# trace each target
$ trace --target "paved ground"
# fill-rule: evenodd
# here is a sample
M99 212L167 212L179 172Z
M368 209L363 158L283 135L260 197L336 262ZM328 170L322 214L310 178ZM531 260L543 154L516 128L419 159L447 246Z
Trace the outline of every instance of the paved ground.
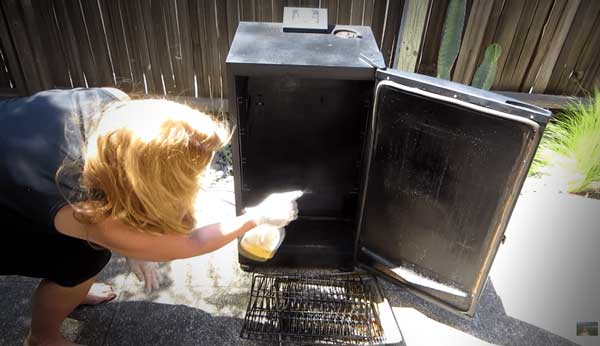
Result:
M600 242L598 228L600 202L563 194L543 192L546 188L538 181L528 184L515 212L507 233L508 240L501 248L475 318L466 320L441 310L400 288L384 285L408 345L553 345L600 345L600 337L575 337L576 320L600 321L600 280L598 267L599 259L596 248ZM115 301L99 306L78 309L64 325L65 333L85 345L250 345L238 337L247 301L250 276L238 270L235 244L231 244L215 253L188 260L175 261L161 265L166 279L159 291L146 295L133 275L128 272L123 258L115 256L102 274L102 279L114 284L120 294ZM0 277L0 346L20 345L29 321L29 298L37 280L15 277ZM205 217L215 220L234 214L232 194L228 185L206 192L202 204Z

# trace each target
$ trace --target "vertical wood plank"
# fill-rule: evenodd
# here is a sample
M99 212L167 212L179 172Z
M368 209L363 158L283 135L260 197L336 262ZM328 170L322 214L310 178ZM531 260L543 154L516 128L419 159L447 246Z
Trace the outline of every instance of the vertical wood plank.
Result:
M256 7L256 0L240 0L240 21L256 21L256 15L255 11Z
M492 9L487 22L487 26L483 28L484 32L483 40L479 49L480 53L477 57L477 62L482 60L483 55L483 51L480 47L486 47L490 44L496 42L496 37L498 32L503 29L500 26L500 22L503 12L505 5L508 0L493 0L493 4ZM469 84L472 78L472 74L469 79ZM473 75L475 71L475 67L473 68ZM504 51L506 47L502 47L503 51Z
M401 24L398 35L398 42L393 63L393 67L403 71L415 72L421 50L422 42L425 30L427 24L427 20L430 8L430 0L424 0L416 1L412 0L405 0L405 7L406 11L402 13Z
M133 79L131 93L139 95L145 94L145 87L144 78L146 65L148 62L148 57L144 56L143 45L147 44L142 41L144 27L140 27L144 23L140 23L138 13L137 0L120 0L120 8L123 21L129 60L128 62L131 68ZM146 75L146 83L148 83L149 76Z
M183 86L184 94L188 96L195 96L194 73L194 63L192 55L192 45L190 23L190 13L187 0L176 0L179 27L178 28L179 37L181 48L180 53L182 72ZM223 23L223 26L221 35L224 35L225 44L228 44L228 40L226 23ZM223 1L223 15L226 16L225 4Z
M188 79L185 73L183 59L182 44L179 29L180 21L177 5L175 0L170 0L163 3L163 10L165 15L166 27L169 43L169 50L170 60L173 67L174 80L175 84L175 95L180 96L186 95L190 92L193 92L193 87L191 87L191 83L187 83Z
M322 0L322 4L321 2L322 7L327 9L328 13L328 25L333 25L337 24L337 16L338 0Z
M119 2L111 0L101 0L101 7L103 10L107 31L115 75L116 85L118 88L128 93L132 91L133 85L133 80L132 73L129 62L129 57L128 48L126 45L126 38L123 25L124 21L122 15Z
M206 10L206 4L207 0L202 0L197 3L198 31L201 50L194 54L199 54L203 65L203 72L202 76L198 76L198 82L201 86L201 95L208 97L212 95L212 93L209 82L211 78L211 65L209 57L209 53L210 49L208 41L207 25L207 18L208 14Z
M303 7L314 8L318 8L319 6L319 0L301 0L300 2L300 6Z
M83 16L81 4L79 0L72 2L68 2L66 7L76 38L76 47L79 52L83 70L88 86L97 86L101 84L101 80L98 71L95 67L97 65L95 53L92 50L92 45L89 38L89 32Z
M552 0L539 0L535 13L524 43L522 51L515 65L509 84L513 90L523 90L521 89L525 76L526 72L530 65L536 48L543 32L544 27L552 6L553 2Z
M194 74L196 78L194 94L197 93L199 97L203 97L207 95L206 91L208 87L206 81L206 73L203 60L202 59L202 53L203 49L201 37L201 27L204 23L199 13L199 3L195 0L189 0L188 5L189 9L190 33L192 44L192 54ZM237 15L237 7L236 9L236 17Z
M554 67L553 72L548 85L548 89L553 93L561 93L567 89L574 72L578 57L590 35L596 18L600 11L600 1L590 0L583 0L577 12L562 49Z
M106 0L97 0L98 12L99 16L98 20L100 27L101 32L104 36L105 44L106 45L108 62L110 70L109 73L109 79L112 84L112 86L117 87L116 74L116 66L115 57L118 53L114 51L115 39L115 35L112 28L108 10L106 3Z
M373 20L374 0L365 0L364 8L362 25L365 26L371 26Z
M99 2L95 0L81 0L84 18L90 39L90 47L95 59L99 86L113 85L112 76L112 68L110 62L109 52L101 20L101 10L98 6Z
M20 0L20 3L23 15L27 38L28 38L33 60L35 63L35 67L37 70L40 86L43 90L51 87L51 74L50 70L51 68L46 57L46 53L43 48L40 38L40 32L32 4L31 0Z
M364 0L352 0L351 4L350 15L350 24L353 25L362 25L363 10L364 4Z
M507 59L511 52L512 46L516 33L518 24L522 14L525 2L518 0L506 0L506 2L499 21L494 41L500 45L502 49L502 53L498 59L496 79L492 87L497 89L504 70Z
M586 91L590 91L596 89L600 89L600 59L594 59L591 64L589 68L584 75L584 79L582 84Z
M532 86L532 92L537 93L542 93L546 91L555 65L562 49L580 4L580 0L567 0L564 7L560 9L560 12L555 13L558 23L552 35L548 35L549 47L545 54L543 54L539 70L534 70L528 74L528 81L530 81Z
M388 4L387 17L385 23L384 31L382 40L381 49L387 66L392 65L393 57L395 50L395 43L398 36L399 29L402 16L402 10L404 6L404 1L389 1Z
M227 29L227 20L225 3L221 1L215 1L216 8L217 42L219 65L219 73L221 88L220 100L223 100L228 94L228 87L225 62L229 49L228 36L226 31ZM270 19L270 17L272 12L270 7L268 13Z
M596 70L595 77L593 80L592 84L588 88L589 90L596 89L600 89L600 63L599 66Z
M159 51L162 50L162 46L158 44L157 38L161 39L155 35L156 31L155 24L153 20L151 1L139 1L136 7L140 17L139 27L136 32L138 40L144 40L144 42L139 48L143 50L142 54L143 64L143 72L146 78L149 94L164 94L162 83L161 64Z
M272 9L273 13L272 14L274 23L275 22L282 23L283 21L283 15L284 1L282 0L273 0L273 5Z
M464 36L454 70L452 80L464 84L470 84L476 69L479 58L482 53L482 46L484 37L485 29L488 25L494 3L494 1L484 0L474 0L467 22Z
M512 42L505 55L506 59L502 73L498 75L497 80L496 88L503 90L519 88L520 83L513 84L511 83L514 72L517 67L517 63L522 54L527 36L530 31L532 22L537 9L538 0L533 1L526 1L522 8L520 17L512 37Z
M417 72L423 74L434 76L437 71L437 65L438 53L441 42L444 23L449 0L433 0L431 3L422 45L419 61L417 65Z
M175 67L172 60L172 54L173 48L169 31L170 14L168 12L168 5L163 1L152 1L151 5L151 9L153 21L154 33L154 37L157 47L159 47L159 54L161 77L161 84L165 86L163 88L167 95L177 95L177 90L175 78Z
M37 63L35 59L35 53L28 36L25 20L21 14L21 10L19 4L14 0L3 0L0 4L5 15L6 21L8 25L8 31L10 38L14 44L14 49L24 77L24 88L28 94L44 89L44 83L37 67Z
M5 20L5 14L1 5L0 7L0 44L5 62L15 87L19 95L23 96L27 95L27 88L24 75L23 75L16 50L12 43L11 37L10 37L8 24Z
M593 39L586 46L582 55L583 62L580 64L582 72L581 85L584 90L591 91L595 88L599 87L598 85L594 85L594 80L597 80L600 67L600 59L597 58L598 56L597 52L600 45L600 39L598 36L600 33L600 17L599 15L594 26L595 34ZM574 93L581 94L582 90L569 90L568 93Z
M35 15L43 51L47 61L45 63L52 67L49 69L50 75L50 87L70 88L71 84L69 78L69 72L67 62L59 33L54 19L52 3L49 1L38 1L33 3Z
M1 40L0 41L0 89L5 89L9 88L13 89L11 85L12 83L10 75L8 71L8 66L5 60ZM2 15L1 11L0 10L0 15Z
M338 0L337 19L337 23L339 24L346 25L350 24L350 19L352 0Z
M202 76L198 76L198 82L202 85L201 94L206 97L212 97L213 92L211 88L213 69L210 58L210 51L208 27L208 17L210 14L207 9L209 0L198 1L198 23L199 25L198 30L201 43L201 49L200 53L204 72ZM242 4L240 1L240 8Z
M205 8L206 30L208 49L208 62L210 66L209 84L210 90L209 97L212 99L220 97L222 94L222 86L220 78L220 70L218 45L217 36L218 38L215 11L215 4L214 0L209 0L204 2Z
M596 16L596 21L593 26L593 31L581 52L575 66L574 73L575 80L571 82L563 92L570 95L580 94L585 91L586 85L586 76L594 76L595 74L594 62L598 60L598 47L600 47L600 16Z
M257 21L262 22L272 22L272 1L270 0L257 0Z
M375 0L373 14L373 20L371 26L375 39L379 47L381 48L384 26L386 15L387 5L389 0Z
M229 46L233 40L236 31L239 23L238 8L238 0L227 0L226 4L227 18L227 30L228 32Z
M85 86L85 83L83 75L83 67L73 26L71 22L71 17L68 12L65 0L54 0L54 7L56 18L56 22L58 26L58 30L62 39L66 59L67 59L70 75L74 87L78 87Z
M542 30L542 33L533 54L533 58L527 69L526 74L522 82L521 87L522 90L528 91L532 88L545 56L551 46L553 36L555 35L558 30L560 20L568 0L553 0L550 12Z
M593 65L593 60L597 60L598 56L598 48L600 44L600 15L597 14L594 22L591 27L591 31L582 48L578 50L579 54L578 54L570 76L566 81L566 85L561 87L561 93L566 94L573 95L585 93L584 81L587 74L591 74L593 73L591 65Z
M169 50L170 58L173 68L176 91L175 89L175 95L180 96L186 95L189 92L193 92L193 88L190 88L191 83L187 83L188 78L185 74L182 57L182 44L179 32L179 15L175 0L168 1L165 1L163 5L163 10L165 14L166 24L170 48Z

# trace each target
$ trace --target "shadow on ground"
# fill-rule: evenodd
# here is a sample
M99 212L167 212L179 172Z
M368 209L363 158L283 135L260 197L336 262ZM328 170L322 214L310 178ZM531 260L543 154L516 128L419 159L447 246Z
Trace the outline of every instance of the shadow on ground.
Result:
M239 338L243 314L247 305L248 286L244 287L245 279L238 288L234 285L220 285L223 279L213 267L206 270L214 276L205 278L206 285L189 286L180 280L164 282L160 290L145 296L140 284L132 284L136 281L124 268L122 258L116 257L100 279L121 287L122 291L116 301L94 307L81 307L73 313L63 327L69 337L89 346L120 345L248 345L255 344ZM395 311L413 308L427 317L492 344L505 345L576 345L568 340L532 325L506 315L501 301L494 289L492 282L488 281L475 317L469 320L444 310L404 289L384 283L388 298ZM29 323L29 300L38 280L15 277L5 277L0 282L0 303L3 313L0 317L0 345L21 345ZM411 331L415 326L400 319L400 327L406 336L414 333L427 334L428 330ZM163 270L172 272L174 268L165 266Z
M212 272L212 276L205 277L201 285L189 286L185 278L173 279L173 265L163 263L162 270L166 277L159 290L146 295L141 284L128 271L121 256L115 256L100 276L99 281L111 283L119 293L118 298L111 302L92 307L86 306L77 308L63 324L63 333L70 339L88 346L124 345L252 345L253 343L239 338L243 320L241 319L246 307L248 294L240 287L221 285L222 276L209 264L208 272ZM30 323L30 298L39 280L14 276L0 277L0 308L3 312L0 316L0 345L5 346L21 345Z
M120 302L112 304L117 313L111 316L101 309L91 308L81 308L71 316L80 322L80 326L77 341L89 346L102 345L230 345L251 344L239 338L239 333L242 323L242 319L230 317L216 317L209 313L200 309L181 305L162 304L144 301ZM106 333L99 333L98 326L108 324Z
M405 289L398 288L387 283L384 284L391 304L398 311L396 307L405 308L413 308L429 318L444 324L492 344L497 345L538 345L542 346L553 345L577 345L569 340L533 325L507 315L501 300L495 290L491 278L482 293L476 313L473 318L466 318L450 312L428 301L417 296ZM411 326L400 326L408 342L407 329ZM425 334L429 331L421 331Z

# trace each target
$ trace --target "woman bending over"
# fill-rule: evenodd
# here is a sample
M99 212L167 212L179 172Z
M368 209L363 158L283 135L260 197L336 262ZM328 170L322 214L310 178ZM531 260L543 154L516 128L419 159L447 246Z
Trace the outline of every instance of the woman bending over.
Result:
M158 287L158 266L152 261L165 261L202 255L218 249L262 223L284 226L296 218L298 193L273 194L249 213L218 223L196 229L194 217L194 201L200 188L198 178L209 165L215 152L225 144L228 135L223 127L206 115L181 104L164 100L131 100L120 90L109 88L82 89L45 91L26 98L13 99L0 102L0 219L4 240L0 258L0 275L20 275L43 278L32 297L32 319L25 345L74 345L59 334L60 324L74 308L81 304L95 304L114 298L115 294L107 285L94 284L96 276L108 262L113 251L126 256L134 272L145 279L147 288Z

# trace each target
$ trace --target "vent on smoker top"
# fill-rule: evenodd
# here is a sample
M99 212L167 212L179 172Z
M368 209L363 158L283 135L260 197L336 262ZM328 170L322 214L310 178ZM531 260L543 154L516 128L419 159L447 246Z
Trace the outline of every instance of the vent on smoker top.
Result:
M318 276L309 276L266 274L255 274L252 281L251 296L240 336L245 339L267 341L280 343L366 345L382 342L383 333L376 305L371 300L371 295L366 282L373 279L367 275L357 274Z

